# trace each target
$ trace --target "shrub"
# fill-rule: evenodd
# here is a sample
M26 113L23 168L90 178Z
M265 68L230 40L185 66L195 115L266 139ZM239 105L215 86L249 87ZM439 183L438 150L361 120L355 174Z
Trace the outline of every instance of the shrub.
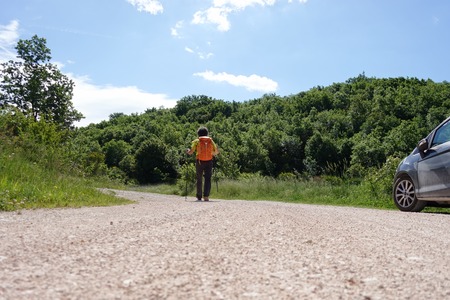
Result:
M195 165L192 163L187 163L183 165L182 165L179 172L180 172L180 177L177 181L177 191L178 189L180 195L185 196L186 196L191 192L195 189L194 188L196 181L196 172Z
M374 194L382 197L386 197L386 196L390 197L392 190L393 181L397 167L401 161L401 158L395 157L388 157L386 161L380 169L372 169L368 174L365 179L367 180L371 187Z

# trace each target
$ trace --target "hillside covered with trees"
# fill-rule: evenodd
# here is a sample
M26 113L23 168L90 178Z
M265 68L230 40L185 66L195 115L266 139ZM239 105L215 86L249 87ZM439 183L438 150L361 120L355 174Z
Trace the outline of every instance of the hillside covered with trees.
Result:
M174 183L184 174L183 169L193 161L184 153L196 135L197 127L206 125L221 151L216 163L216 177L235 179L253 174L275 178L309 178L319 176L330 176L340 178L361 178L383 167L390 158L402 158L414 148L417 142L450 114L450 83L412 78L371 78L361 74L342 83L313 87L309 90L286 96L271 94L243 102L230 102L201 95L187 96L179 100L173 109L151 108L142 113L127 115L120 112L111 115L108 121L74 129L73 122L81 118L82 114L74 109L71 102L73 83L50 63L50 51L45 45L45 40L35 36L32 40L18 42L17 50L23 61L2 63L0 87L0 139L2 143L42 144L58 153L68 168L83 176L104 176L126 183L148 184L159 183Z
M141 114L126 115L119 113L111 115L109 120L78 129L75 139L86 157L82 159L93 172L104 172L116 177L144 184L173 181L180 175L179 169L188 159L185 152L200 125L206 125L221 149L216 168L227 178L236 178L245 173L258 173L265 176L311 176L326 175L352 177L362 177L372 169L381 167L389 157L403 157L413 149L420 138L424 137L430 130L448 116L450 109L450 84L412 78L393 78L385 79L369 78L362 74L343 83L336 83L326 87L315 87L299 94L282 97L272 94L244 102L229 102L204 96L188 96L180 99L174 109L150 109Z

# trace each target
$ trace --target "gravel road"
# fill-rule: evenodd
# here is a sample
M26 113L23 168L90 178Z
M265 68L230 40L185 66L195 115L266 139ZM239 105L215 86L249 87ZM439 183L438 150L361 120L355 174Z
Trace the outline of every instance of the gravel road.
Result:
M0 213L0 299L450 299L450 214L410 213L354 208L265 202L217 200L209 202L194 202L192 198L187 201L182 197L123 191L115 191L118 196L136 200L135 204L125 206L71 209L33 210Z

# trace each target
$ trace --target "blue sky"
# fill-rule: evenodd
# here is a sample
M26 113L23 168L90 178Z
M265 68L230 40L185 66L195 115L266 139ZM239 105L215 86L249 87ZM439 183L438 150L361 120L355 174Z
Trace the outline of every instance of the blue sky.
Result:
M75 107L87 117L78 126L107 120L111 113L142 113L149 107L173 107L180 98L191 95L205 95L228 101L248 101L269 93L286 96L309 90L317 85L326 86L336 82L343 82L364 72L367 77L416 77L420 79L430 79L436 82L450 81L450 0L193 0L0 0L0 63L16 57L14 47L19 39L30 39L34 34L47 39L47 46L52 50L52 61L76 83L73 100Z

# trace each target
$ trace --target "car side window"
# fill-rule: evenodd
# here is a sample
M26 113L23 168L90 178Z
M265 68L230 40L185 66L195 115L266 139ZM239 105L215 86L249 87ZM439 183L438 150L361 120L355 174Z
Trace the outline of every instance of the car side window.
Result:
M431 145L431 147L433 147L447 142L450 141L450 122L447 122L437 130L434 136L433 141Z

